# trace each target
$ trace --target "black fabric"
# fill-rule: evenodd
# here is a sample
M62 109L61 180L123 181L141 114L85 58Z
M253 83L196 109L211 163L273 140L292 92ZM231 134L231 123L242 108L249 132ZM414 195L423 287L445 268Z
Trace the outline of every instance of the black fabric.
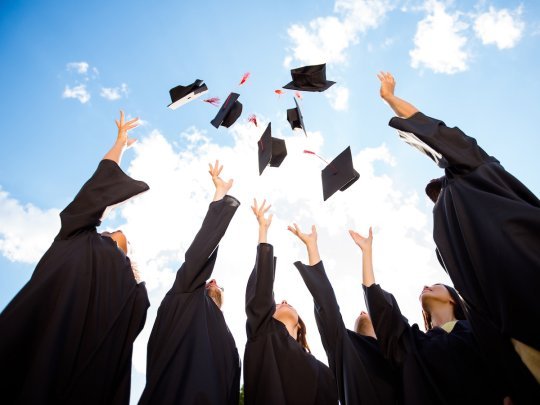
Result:
M247 338L244 359L244 378L245 404L267 405L285 404L290 405L337 404L337 393L335 381L329 368L303 349L303 347L291 337L283 323L273 318L276 306L273 295L273 289L275 270L275 261L272 244L262 243L258 245L255 266L250 276L246 290Z
M294 263L301 275L314 300L316 321L324 348L327 354L330 368L334 374L338 389L339 397L341 405L359 405L396 404L399 390L396 389L398 382L397 368L383 357L376 339L358 334L346 328L332 287L326 275L322 261L312 267L299 262Z
M226 196L222 199L211 203L200 229L185 255L185 261L177 272L174 284L161 303L148 343L146 386L140 400L140 404L220 404L238 405L240 385L240 360L234 339L228 328L221 310L206 293L205 285L212 273L217 256L218 246L228 227L240 203L234 197Z
M457 321L450 334L437 326L426 333L419 330L418 325L410 326L406 318L401 313L393 295L385 291L376 283L369 287L364 287L366 301L379 343L384 356L399 367L401 371L404 404L501 404L503 399L497 385L492 382L490 371L482 357L468 321Z
M62 226L52 245L41 259L29 281L8 305L0 316L0 355L2 404L129 404L132 348L134 340L144 325L149 301L144 283L136 284L129 260L110 237L101 236L96 230L105 208L123 201L148 189L145 183L131 179L112 160L102 160L94 174L82 188L73 201L60 214Z
M392 127L415 134L419 139L443 155L448 162L439 197L433 209L434 223L433 235L441 262L468 306L471 324L481 346L496 368L508 371L508 377L512 382L513 396L525 394L525 398L534 396L540 404L539 386L509 345L509 339L514 338L540 351L540 330L535 323L540 317L540 307L536 299L540 278L540 200L523 184L504 169L495 158L491 157L477 145L476 141L457 128L449 128L441 121L417 113L408 119L393 118L389 123Z

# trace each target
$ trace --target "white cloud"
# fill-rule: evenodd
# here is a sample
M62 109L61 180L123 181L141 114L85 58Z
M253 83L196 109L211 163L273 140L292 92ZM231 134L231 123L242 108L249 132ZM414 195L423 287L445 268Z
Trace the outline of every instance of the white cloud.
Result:
M128 89L127 84L123 83L122 83L120 87L110 88L102 87L100 94L100 96L104 98L112 101L117 100L128 94Z
M306 25L302 24L293 24L286 30L293 45L290 49L293 55L287 55L283 64L288 67L294 59L303 64L332 63L344 63L347 59L346 50L353 44L358 43L358 34L378 26L386 14L393 7L388 0L336 0L334 7L334 15L315 18Z
M87 73L89 68L89 64L87 62L81 61L83 62L71 62L67 64L67 70L69 71L73 71L73 70L80 74L85 74Z
M86 85L82 84L74 87L70 87L66 85L63 93L61 98L74 98L79 100L83 104L87 103L90 100L91 96L87 90Z
M470 56L465 47L467 43L467 37L462 32L469 26L460 19L462 13L456 12L453 14L448 13L444 3L434 0L427 0L424 6L428 14L425 18L418 23L416 33L414 39L415 48L409 53L411 57L411 66L414 68L427 68L432 70L437 73L453 74L467 70Z
M50 245L54 237L58 233L60 226L59 213L58 209L42 210L30 204L23 205L18 201L10 197L9 194L0 187L0 222L2 225L0 228L0 253L8 259L12 261L27 263L36 263Z
M500 49L508 49L514 47L522 37L525 26L525 23L521 20L522 6L513 11L506 9L497 10L491 6L488 11L477 16L474 23L474 30L478 38L480 38L484 45L494 44Z
M214 275L226 290L224 313L241 355L245 344L244 294L248 276L253 266L257 241L257 224L249 207L253 197L266 198L273 206L274 218L268 241L274 245L278 261L275 289L277 299L285 298L296 307L308 324L308 338L316 356L326 362L313 316L313 302L298 273L292 265L293 261L306 259L305 248L285 229L288 224L296 222L305 230L314 222L318 227L320 249L327 271L335 289L345 321L351 328L357 314L364 308L361 284L361 255L346 231L351 228L365 233L371 224L375 230L375 255L376 277L383 287L395 294L405 315L413 322L422 322L418 296L423 285L448 280L435 258L429 219L429 212L416 194L398 192L392 178L377 172L375 165L396 165L396 161L385 145L353 153L355 167L362 177L345 192L339 192L326 202L322 201L320 171L324 165L318 158L301 153L305 148L328 157L328 152L322 152L323 138L319 132L309 132L308 138L296 136L286 137L274 128L275 136L286 138L288 155L279 169L267 167L262 176L258 176L255 141L266 125L264 117L258 116L261 124L258 128L239 121L229 132L233 138L231 146L219 146L205 133L191 127L183 134L179 142L167 140L159 131L154 131L135 146L135 156L128 170L133 177L147 181L152 190L121 209L121 214L125 221L124 229L136 251L136 258L148 288L152 304L145 328L134 347L134 366L137 371L145 373L146 344L159 304L172 282L186 250L198 229L211 199L213 187L207 172L208 163L219 158L224 165L223 178L234 178L235 184L231 191L242 203L221 244Z
M346 87L335 84L329 90L325 92L325 96L329 99L331 107L338 111L344 111L348 109L349 91L350 90Z

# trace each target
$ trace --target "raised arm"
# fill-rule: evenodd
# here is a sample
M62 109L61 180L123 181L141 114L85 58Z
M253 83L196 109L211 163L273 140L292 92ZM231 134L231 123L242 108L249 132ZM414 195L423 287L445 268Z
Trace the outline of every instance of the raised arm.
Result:
M400 363L403 359L405 354L409 349L410 341L409 337L410 327L407 319L403 317L397 304L392 294L385 292L375 281L372 259L372 247L373 237L372 228L370 227L369 232L369 236L365 237L352 230L349 231L352 238L362 251L362 262L363 284L364 292L368 309L380 347L385 357L391 360L395 363Z
M255 198L252 210L257 219L259 225L257 255L255 265L247 284L246 293L246 312L247 318L246 329L248 339L255 336L263 331L264 327L275 312L275 302L273 294L273 289L276 261L273 252L273 246L267 243L267 233L272 221L272 214L265 216L271 205L266 206L266 201L259 207Z
M397 115L391 119L389 125L399 131L400 137L436 162L442 168L448 168L460 175L474 169L489 159L493 160L477 144L475 139L468 136L456 127L447 127L443 121L426 116L409 103L399 98L394 95L395 81L391 74L381 72L378 76L381 83L380 95L387 102Z
M136 126L133 120L122 124L117 121L119 128L118 136L114 146L105 156L92 176L83 186L72 202L61 212L61 229L56 238L58 240L67 239L86 231L95 231L96 227L100 225L103 214L107 207L113 206L149 189L148 184L133 179L123 172L119 166L121 152L133 142L127 142L127 132ZM120 119L123 123L123 112ZM125 145L121 147L123 141Z
M419 111L417 108L408 102L394 95L395 85L395 81L392 75L388 72L380 72L377 76L381 82L380 93L381 98L386 101L398 117L406 118L410 117Z
M226 194L232 186L233 180L226 182L219 177L223 167L219 165L217 160L214 166L210 165L209 171L216 189L213 201L209 205L208 211L204 219L201 227L187 251L185 255L185 260L181 267L177 272L176 279L171 292L178 293L188 293L204 286L207 279L211 276L217 255L218 246L228 227L240 203L237 199Z
M129 121L125 122L124 117L124 113L121 109L120 114L120 120L115 120L118 129L118 133L117 138L114 144L104 157L104 159L112 160L113 161L120 165L121 159L124 151L137 141L136 139L128 137L128 131L135 128L139 125L139 118L135 118Z
M346 331L334 291L324 269L323 263L320 258L318 248L316 227L313 225L310 235L302 232L296 223L291 226L287 229L292 233L297 236L299 240L305 244L308 256L309 265L304 265L299 261L294 263L301 275L314 300L314 310L317 324L323 345L331 363L335 360L338 341Z
M372 254L372 244L373 238L372 229L370 226L369 231L369 237L364 237L358 233L352 230L349 230L349 234L350 234L353 240L360 248L362 252L362 282L364 286L368 287L375 283L375 278L373 269Z

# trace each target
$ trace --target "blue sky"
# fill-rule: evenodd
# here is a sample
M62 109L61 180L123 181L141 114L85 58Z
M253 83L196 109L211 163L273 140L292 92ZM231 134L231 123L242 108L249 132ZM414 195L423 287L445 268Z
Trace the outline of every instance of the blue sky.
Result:
M420 318L416 295L423 283L444 277L432 256L430 206L423 194L424 184L441 173L432 162L399 140L387 123L393 114L378 96L377 71L390 70L397 79L396 94L412 102L423 112L464 130L537 195L540 191L539 137L536 124L539 107L540 4L532 1L383 1L339 0L335 1L257 2L240 1L80 2L7 1L0 4L0 135L0 307L4 307L29 278L36 263L58 230L57 214L72 198L116 138L114 121L120 109L145 121L134 133L140 145L125 154L122 167L137 178L149 180L154 196L128 206L103 226L131 228L151 290L152 312L156 309L199 223L212 190L204 166L209 159L222 158L227 175L236 179L232 194L241 197L243 212L224 242L222 268L235 268L220 273L227 290L241 296L254 255L256 227L248 208L252 196L276 202L275 243L283 249L285 273L292 273L290 263L306 255L282 229L293 220L305 226L319 223L321 249L339 299L350 320L362 305L359 284L358 251L336 227L366 229L369 223L380 229L380 255L395 257L380 260L380 273L391 289L410 284L412 292L400 292L404 310L412 321ZM245 110L231 130L213 128L209 123L217 108L197 100L175 111L167 110L169 88L196 80L204 79L212 95L224 100L230 91L238 91ZM294 105L292 92L278 97L274 92L290 80L289 68L327 61L327 78L338 83L326 93L303 93L301 104L310 139L290 130L284 111ZM301 149L310 147L329 160L350 144L361 178L353 188L322 204L318 163L301 155ZM249 115L255 113L263 125L270 121L274 132L288 141L289 155L282 167L257 176L255 144L263 129L246 122ZM244 340L242 300L231 299L224 310L242 353ZM134 370L134 401L140 391L144 380L144 363ZM311 312L307 290L302 290L299 308ZM148 233L161 235L163 242L149 249ZM247 83L239 88L238 83L245 72L252 73ZM143 358L144 332L135 350ZM385 222L390 210L398 215L393 222ZM394 272L408 262L410 266L405 274ZM147 334L154 320L151 311L145 330ZM409 238L409 245L399 242L395 234ZM310 337L318 339L315 325L311 323ZM289 284L302 283L295 274Z

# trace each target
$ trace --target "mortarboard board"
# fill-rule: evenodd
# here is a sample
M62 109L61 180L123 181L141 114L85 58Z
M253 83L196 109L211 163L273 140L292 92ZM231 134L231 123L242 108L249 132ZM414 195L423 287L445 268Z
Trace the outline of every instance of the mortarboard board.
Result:
M183 105L199 97L208 91L206 84L204 84L202 80L197 79L195 82L187 86L183 86L179 85L169 90L170 95L171 99L171 103L167 107L174 110Z
M324 202L338 190L344 191L352 185L361 175L355 170L353 166L351 150L349 146L322 170L321 176L322 178L323 194Z
M259 175L260 173L260 176L269 163L273 167L279 167L287 155L286 145L284 140L272 137L271 134L271 123L269 123L258 142Z
M242 110L242 104L238 101L237 101L240 95L232 92L221 107L216 116L211 122L214 127L219 128L220 125L229 128L238 118L241 114Z
M294 99L296 107L291 109L287 109L287 120L288 120L290 124L292 129L301 128L304 132L307 137L307 134L303 120L303 117L298 103L294 97Z
M313 65L296 68L291 70L292 81L282 87L284 88L294 90L318 92L324 91L334 84L335 82L326 80L326 64L321 64L319 65Z

